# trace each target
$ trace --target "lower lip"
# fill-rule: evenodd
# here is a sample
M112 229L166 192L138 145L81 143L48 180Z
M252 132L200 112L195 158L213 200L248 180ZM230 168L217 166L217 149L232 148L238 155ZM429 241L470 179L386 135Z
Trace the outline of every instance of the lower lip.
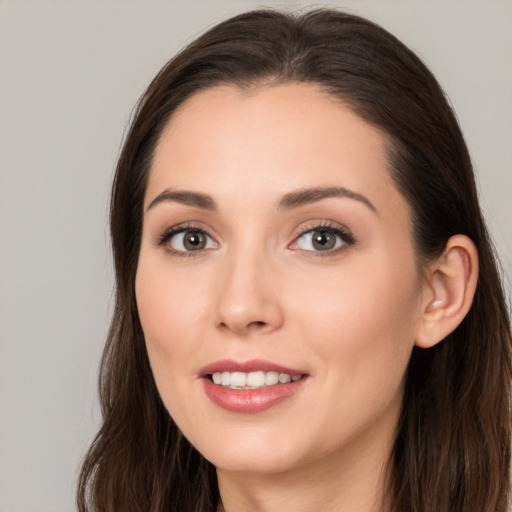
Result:
M243 389L238 390L214 384L209 378L204 378L205 391L207 395L215 404L228 411L242 413L254 413L264 411L293 396L302 386L306 380L304 377L298 381L285 384L279 384L258 389L253 390Z

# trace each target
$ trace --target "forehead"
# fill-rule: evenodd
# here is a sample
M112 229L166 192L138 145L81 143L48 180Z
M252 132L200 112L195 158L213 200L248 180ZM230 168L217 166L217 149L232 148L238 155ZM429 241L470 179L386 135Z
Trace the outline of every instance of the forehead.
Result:
M199 189L203 192L220 197L231 189L251 202L262 196L285 194L291 189L324 186L340 186L370 196L373 204L397 202L400 212L404 212L404 200L396 189L390 175L386 146L387 138L383 132L354 113L341 101L312 84L281 84L242 90L233 86L218 86L201 91L184 102L171 118L156 147L148 185L146 202L166 188Z

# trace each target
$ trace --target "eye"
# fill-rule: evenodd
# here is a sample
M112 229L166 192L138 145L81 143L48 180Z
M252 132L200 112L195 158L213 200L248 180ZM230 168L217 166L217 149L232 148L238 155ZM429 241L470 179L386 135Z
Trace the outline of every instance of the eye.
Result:
M354 241L352 235L339 228L331 226L318 226L301 233L289 248L307 251L324 252L334 251L346 245L353 245Z
M167 243L173 251L182 252L190 252L216 248L218 245L211 237L202 230L194 229L181 229L181 230L168 233L160 243Z

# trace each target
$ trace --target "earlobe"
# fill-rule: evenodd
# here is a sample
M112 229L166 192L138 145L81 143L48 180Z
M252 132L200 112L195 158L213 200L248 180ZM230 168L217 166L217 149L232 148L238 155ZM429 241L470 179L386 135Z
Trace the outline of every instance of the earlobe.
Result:
M441 341L458 327L468 312L472 304L478 280L478 253L473 241L465 235L455 235L448 240L445 250L441 256L429 266L425 288L423 308L416 333L415 344L422 348L430 348Z

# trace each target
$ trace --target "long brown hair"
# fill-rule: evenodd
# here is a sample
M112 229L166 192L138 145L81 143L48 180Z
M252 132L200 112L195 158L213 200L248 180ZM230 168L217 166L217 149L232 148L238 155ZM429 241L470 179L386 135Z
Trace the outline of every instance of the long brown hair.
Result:
M448 102L431 72L408 48L381 27L359 17L332 10L315 10L299 15L263 9L240 15L215 26L188 46L162 69L141 99L121 153L112 190L110 222L117 287L115 309L101 365L99 389L104 423L83 461L78 490L79 511L115 512L214 511L219 497L214 468L186 441L161 402L152 376L136 306L134 285L142 227L142 205L154 148L173 111L197 91L224 83L246 88L262 83L310 82L321 86L367 121L381 128L389 137L388 152L392 177L411 207L418 266L441 254L450 235L465 234L473 240L479 252L480 276L472 308L459 327L441 343L428 350L414 349L408 370L405 397L389 469L394 512L504 512L509 498L511 335L508 313L491 243L479 207L472 166L461 131Z

